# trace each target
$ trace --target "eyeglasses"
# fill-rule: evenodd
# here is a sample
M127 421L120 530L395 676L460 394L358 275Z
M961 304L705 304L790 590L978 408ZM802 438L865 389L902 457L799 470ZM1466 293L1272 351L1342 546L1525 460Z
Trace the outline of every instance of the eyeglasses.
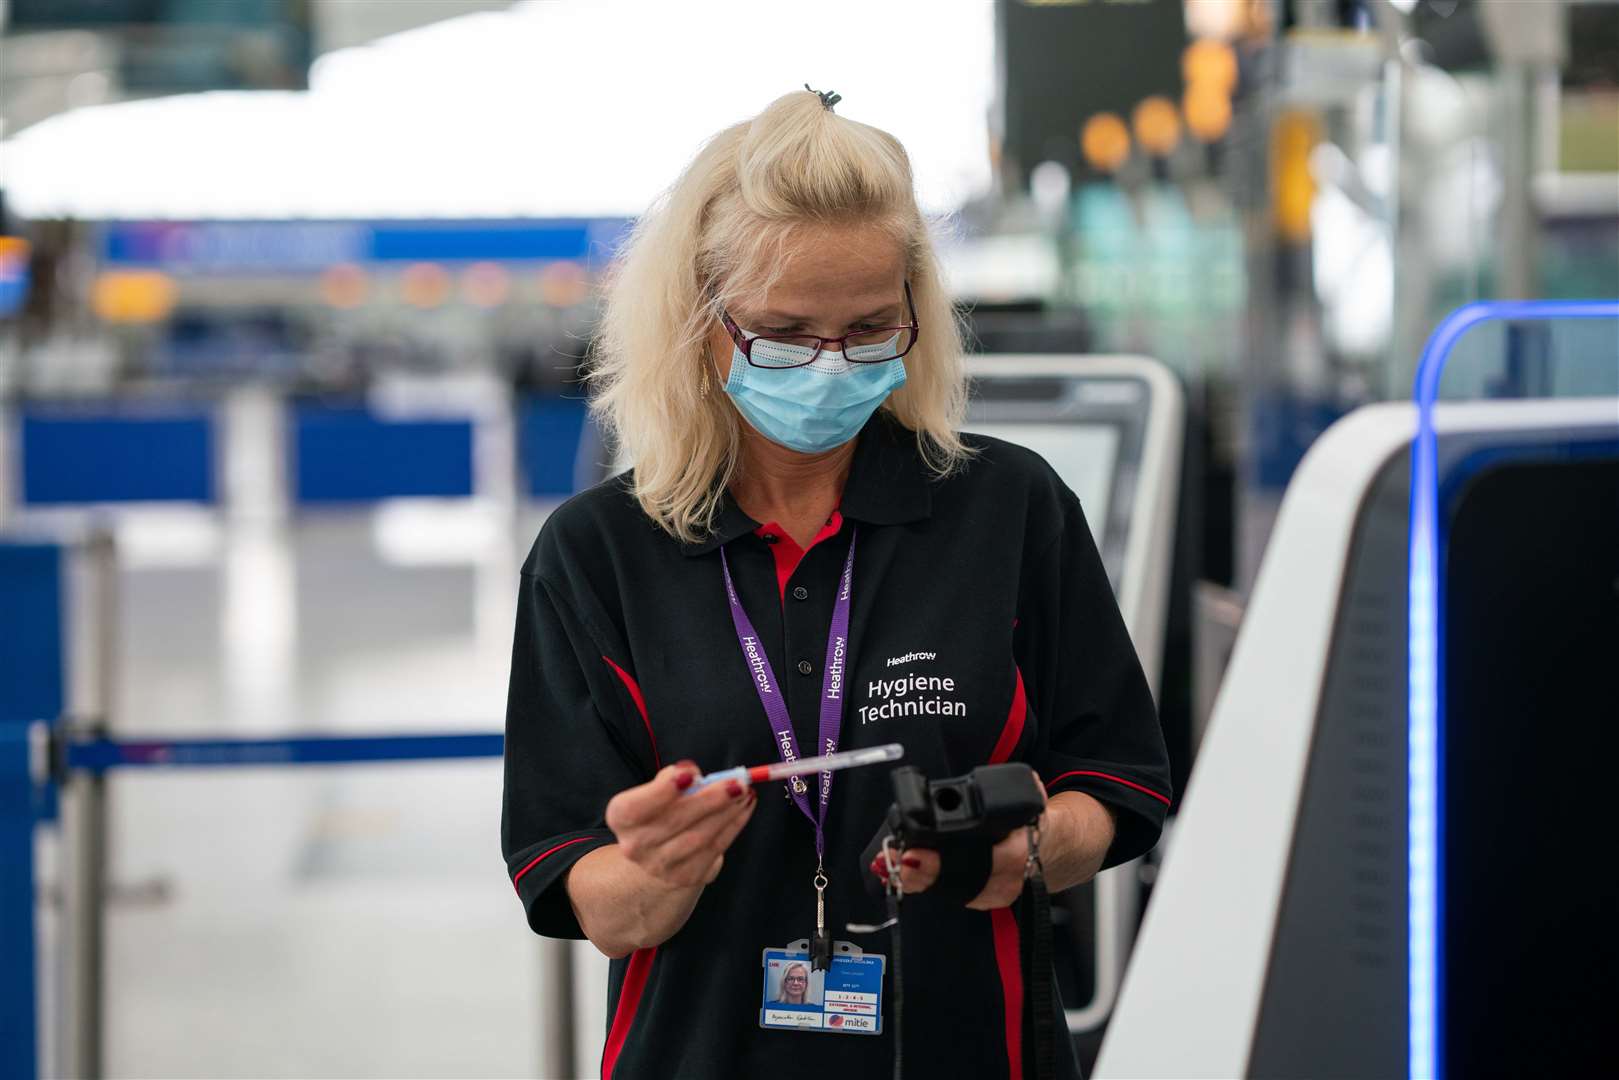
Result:
M807 982L807 977L802 975L786 975L783 980L785 982Z
M911 317L907 324L859 330L839 337L825 338L813 335L787 335L765 334L750 338L723 310L720 316L722 324L750 366L771 369L788 369L810 365L827 348L836 346L851 363L868 364L883 363L904 357L914 346L920 334L910 287L907 281L904 286L905 305Z

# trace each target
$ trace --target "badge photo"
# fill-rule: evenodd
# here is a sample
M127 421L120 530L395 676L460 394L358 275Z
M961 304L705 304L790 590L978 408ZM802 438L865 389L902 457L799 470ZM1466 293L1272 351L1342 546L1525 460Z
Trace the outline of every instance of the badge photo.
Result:
M859 947L847 942L835 941L829 969L814 971L807 941L802 940L782 949L763 950L763 977L760 1025L764 1028L878 1035L882 1029L882 986L885 956L864 953Z

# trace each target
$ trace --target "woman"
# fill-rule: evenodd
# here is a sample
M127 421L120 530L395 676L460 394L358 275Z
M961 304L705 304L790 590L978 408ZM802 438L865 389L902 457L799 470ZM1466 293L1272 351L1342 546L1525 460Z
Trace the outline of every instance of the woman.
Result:
M810 968L806 963L795 962L788 965L783 971L779 992L774 1003L800 1006L809 1005Z
M883 769L852 770L810 785L690 787L697 772L897 741L930 778L956 776L986 762L1027 761L1047 785L1040 851L1053 892L1146 851L1156 840L1169 799L1164 749L1147 688L1077 499L1036 454L1003 442L960 434L966 398L960 343L901 145L890 135L835 115L832 95L796 92L713 138L635 231L609 291L594 375L596 413L637 463L633 471L572 499L550 516L523 569L508 711L503 846L509 874L538 934L589 939L613 962L603 1076L885 1076L891 1068L891 1001L883 996L881 1035L849 1038L854 1022L798 1032L763 1029L762 950L804 948L823 904L827 936L885 954L887 934L853 935L845 926L883 918L858 859L892 799ZM1017 1076L1022 1071L1020 929L1010 907L1022 892L1026 837L1020 832L1002 840L969 892L951 888L937 852L904 852L905 1064L918 1075ZM1060 1051L1057 1075L1077 1075L1070 1053Z

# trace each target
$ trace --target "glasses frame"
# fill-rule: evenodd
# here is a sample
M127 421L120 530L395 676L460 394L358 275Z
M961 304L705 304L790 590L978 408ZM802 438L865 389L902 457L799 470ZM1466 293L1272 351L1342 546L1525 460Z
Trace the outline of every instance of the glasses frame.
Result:
M871 328L836 337L826 338L811 334L774 335L761 334L750 339L723 308L720 313L720 321L740 352L751 366L766 370L790 370L810 365L832 344L836 344L849 362L860 364L881 364L900 359L913 350L919 338L919 325L909 283L904 283L905 304L910 313L909 324ZM843 347L849 337L901 331L910 331L910 340L903 350L894 356L876 360L865 360L849 357ZM818 342L815 352L809 359L797 364L760 364L753 361L751 354L753 344L760 340L779 343L800 344L812 338Z

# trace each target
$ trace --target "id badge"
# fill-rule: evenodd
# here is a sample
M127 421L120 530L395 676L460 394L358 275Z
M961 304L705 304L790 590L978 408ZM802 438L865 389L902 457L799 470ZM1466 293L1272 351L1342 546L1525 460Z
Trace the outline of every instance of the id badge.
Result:
M807 939L801 939L784 948L763 950L763 979L760 1027L770 1029L862 1034L878 1034L882 1031L884 955L864 952L859 946L840 941L834 942L829 969L822 971L813 970Z

